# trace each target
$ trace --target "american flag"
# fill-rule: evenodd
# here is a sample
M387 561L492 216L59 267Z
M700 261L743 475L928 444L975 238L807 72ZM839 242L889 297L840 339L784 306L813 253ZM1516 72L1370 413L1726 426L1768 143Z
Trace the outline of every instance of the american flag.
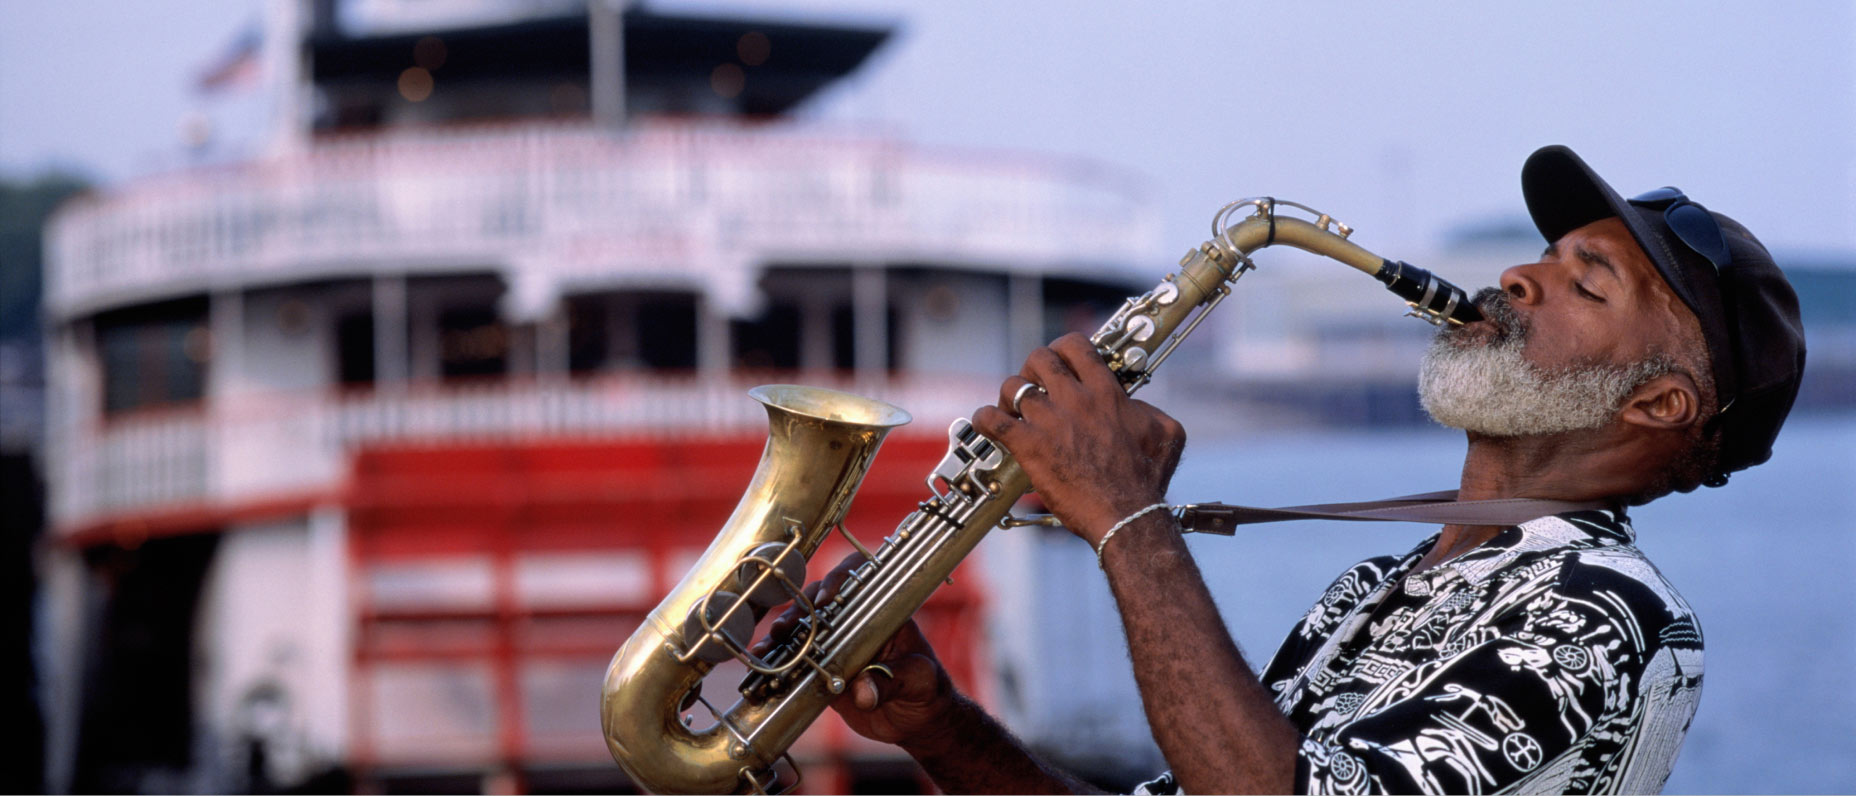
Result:
M243 30L211 64L200 71L196 79L196 91L203 94L225 93L253 87L260 82L262 71L261 53L262 35L259 26L253 25Z

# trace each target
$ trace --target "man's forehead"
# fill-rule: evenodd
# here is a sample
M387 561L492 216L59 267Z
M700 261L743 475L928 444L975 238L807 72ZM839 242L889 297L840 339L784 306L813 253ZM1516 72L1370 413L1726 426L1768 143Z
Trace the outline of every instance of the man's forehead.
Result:
M1548 246L1548 254L1563 257L1576 257L1590 265L1611 271L1618 279L1634 277L1668 289L1660 273L1620 219L1616 217L1608 217L1571 230Z

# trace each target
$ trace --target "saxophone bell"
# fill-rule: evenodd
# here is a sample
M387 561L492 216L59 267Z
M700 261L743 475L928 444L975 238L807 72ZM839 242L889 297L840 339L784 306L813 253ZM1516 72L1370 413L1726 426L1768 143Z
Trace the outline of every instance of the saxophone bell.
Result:
M789 694L828 690L829 683L807 678L817 667L816 633L809 633L782 658L763 659L747 651L758 614L794 598L815 622L818 608L804 598L805 562L843 518L887 431L910 420L909 413L887 403L831 390L791 385L765 385L748 394L765 405L769 420L769 437L753 479L729 520L690 572L645 619L609 663L601 697L602 725L610 752L638 786L656 792L726 792L764 789L773 784L772 768L828 701L818 697L796 708L780 699L742 700L726 711L718 711L701 696L702 682L722 661L739 660L754 672L787 676ZM694 729L683 714L700 703L714 713L715 725Z

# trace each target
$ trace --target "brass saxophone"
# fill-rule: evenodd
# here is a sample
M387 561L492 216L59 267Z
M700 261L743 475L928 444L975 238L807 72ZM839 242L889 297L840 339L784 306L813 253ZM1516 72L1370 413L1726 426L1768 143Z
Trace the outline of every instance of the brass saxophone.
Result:
M610 752L637 785L657 793L766 792L775 785L775 767L787 750L992 527L1019 523L1007 513L1031 485L1010 453L977 433L964 417L950 425L950 450L926 480L931 494L873 553L845 534L866 557L829 603L814 604L802 594L806 561L841 521L886 432L910 420L907 412L883 402L820 388L768 384L749 392L767 407L771 431L760 464L736 510L695 566L616 653L607 670L601 697L602 726ZM1413 315L1437 325L1466 323L1481 317L1462 290L1416 267L1382 258L1348 241L1351 228L1303 205L1261 197L1230 203L1213 216L1213 238L1184 255L1178 271L1121 307L1091 338L1104 360L1132 394L1253 266L1249 254L1268 245L1287 245L1330 257L1374 276L1407 301ZM797 599L804 615L793 636L758 657L747 650L758 613ZM724 712L702 699L701 682L716 664L733 657L750 668L738 701ZM694 730L686 714L699 703L707 707L714 726ZM1315 216L1312 221L1279 214L1287 206ZM1253 211L1233 226L1227 221L1245 207Z

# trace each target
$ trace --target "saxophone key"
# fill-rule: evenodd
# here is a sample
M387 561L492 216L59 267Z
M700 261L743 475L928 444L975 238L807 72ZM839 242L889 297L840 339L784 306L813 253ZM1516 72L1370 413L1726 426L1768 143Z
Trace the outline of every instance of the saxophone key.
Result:
M1133 342L1145 342L1153 337L1156 327L1153 318L1147 315L1137 315L1128 320L1128 333Z
M754 620L752 612L738 607L744 598L732 592L719 590L700 602L691 611L684 622L683 633L685 645L690 650L687 654L709 663L718 663L739 656L753 632Z
M1144 370L1148 362L1148 355L1145 349L1135 347L1123 351L1120 356L1121 370L1126 373L1138 373Z
M735 576L739 593L745 594L748 601L759 608L767 609L789 602L806 581L806 561L788 542L769 542L754 548L738 565Z
M1179 288L1172 280L1174 275L1169 274L1166 280L1160 283L1154 290L1154 301L1161 306L1169 306L1179 299Z

